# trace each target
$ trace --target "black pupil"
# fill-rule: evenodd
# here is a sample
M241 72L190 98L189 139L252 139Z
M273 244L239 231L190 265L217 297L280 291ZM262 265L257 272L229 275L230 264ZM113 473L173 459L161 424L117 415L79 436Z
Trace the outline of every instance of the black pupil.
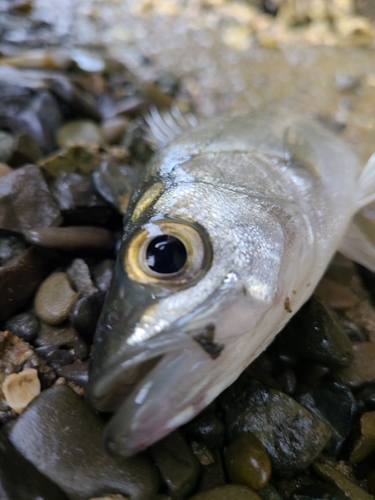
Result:
M152 271L162 274L170 274L178 272L185 264L187 259L187 253L184 244L176 237L168 235L163 235L154 238L149 244L146 251L146 263Z

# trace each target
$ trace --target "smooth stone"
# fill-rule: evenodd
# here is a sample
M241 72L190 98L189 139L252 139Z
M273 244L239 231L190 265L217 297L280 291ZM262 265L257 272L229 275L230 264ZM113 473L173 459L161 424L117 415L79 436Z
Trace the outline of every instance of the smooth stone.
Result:
M10 407L17 413L22 413L31 401L40 393L41 387L36 368L29 368L18 373L14 373L7 375L2 384L2 388L5 399Z
M321 463L315 462L313 464L313 468L322 479L334 485L347 496L350 500L373 500L373 496L368 493L357 485L348 479L331 465L327 463Z
M41 227L46 227L60 224L62 220L59 209L50 194L47 186L39 169L32 165L28 165L17 169L7 175L0 178L0 228L21 232L30 228Z
M74 328L70 325L65 324L60 326L54 326L41 322L40 325L40 329L34 343L39 348L47 348L42 352L46 355L60 348L71 352L75 359L83 359L87 357L89 353L88 347L84 340L80 337Z
M105 292L97 292L87 297L83 297L76 302L70 314L70 322L80 335L90 343L93 341L97 323L99 319L101 311L103 307L105 296Z
M146 458L140 455L126 460L113 458L106 453L102 443L104 424L101 420L72 389L64 385L59 385L42 392L18 419L8 435L15 448L45 476L59 486L71 500L82 500L112 492L130 496L132 500L149 500L158 490L158 479L156 470Z
M69 227L51 227L32 229L23 232L26 241L33 245L42 247L67 251L84 250L88 250L103 251L109 249L113 244L113 240L112 233L106 229L92 226L73 226Z
M66 365L61 367L56 370L59 377L64 377L68 381L73 383L81 387L86 387L88 380L88 362L83 362L77 361L73 363L68 365Z
M65 123L58 131L56 137L57 146L62 149L77 144L91 144L100 145L104 143L104 140L99 126L94 122L87 120L75 120Z
M154 445L149 450L150 456L159 470L163 480L167 487L169 496L178 499L183 498L191 492L197 482L199 471L199 464L191 449L178 431L176 431Z
M92 270L92 277L95 285L99 291L106 292L108 291L112 278L114 271L115 261L110 259L105 259L94 266Z
M72 289L66 273L58 272L49 276L40 286L35 297L35 311L37 316L43 321L52 325L59 325L67 319L72 308L78 297L77 293Z
M348 497L339 489L333 485L323 484L319 484L298 488L292 497L292 500L347 500Z
M274 487L269 484L268 484L262 489L257 491L258 494L262 500L282 500L283 498Z
M73 54L71 54L71 59L76 65L78 69L84 72L92 73L103 72L105 69L105 62L102 58L84 51L80 50L74 50Z
M4 326L6 331L7 329L19 337L28 342L34 340L37 335L39 328L39 323L36 317L33 313L27 312L13 317L6 321Z
M350 454L350 463L357 463L361 462L367 458L375 449L375 411L367 412L362 415L360 421L360 434L359 438L355 441L354 446Z
M49 188L54 199L58 204L61 211L64 217L64 222L66 226L72 225L75 226L100 226L105 225L113 214L111 207L103 199L96 190L91 176L70 172L60 172L56 178L50 183Z
M33 247L26 250L6 265L0 268L0 322L4 321L15 314L19 312L33 295L38 286L54 265L54 259L50 252L44 249L40 249Z
M6 231L0 231L0 267L6 264L21 254L25 249L25 244L24 240L21 235L16 234L12 234Z
M192 421L187 424L184 428L184 433L188 439L201 442L210 447L221 449L223 445L225 427L222 421L217 418L213 413L199 415Z
M65 150L54 153L38 162L38 167L42 169L46 176L52 179L58 176L62 172L75 172L86 175L91 173L99 168L101 158L97 148L78 145L74 145Z
M130 122L126 117L117 116L104 121L101 126L101 133L104 139L107 144L115 144L119 143L124 133Z
M73 261L71 265L67 270L67 275L71 283L74 288L78 293L80 297L88 297L98 292L92 280L90 270L86 262L82 259L78 258Z
M9 441L5 434L0 433L0 498L3 500L69 500L57 485L52 482L42 474L27 460L17 451Z
M272 469L270 460L262 444L254 434L250 433L245 433L239 435L228 447L225 456L226 469L230 480L233 483L246 485L256 490L264 488L268 482L271 476Z
M325 366L336 368L349 366L353 359L354 355L351 343L346 333L336 319L332 312L317 298L313 296L300 310L292 319L277 338L276 342L280 350L290 350L300 356L303 356Z
M10 133L3 130L0 130L0 163L5 164L9 158L10 158L13 146L13 135Z
M281 476L287 477L307 467L319 454L325 446L330 438L331 434L329 427L323 422L315 417L308 411L294 400L282 392L270 388L253 380L248 380L246 376L242 376L239 380L223 393L220 400L225 414L227 437L233 441L240 433L251 432L261 441L267 452L272 464L272 471Z
M330 441L326 447L326 451L335 456L339 453L351 429L354 417L357 407L355 399L349 388L334 382L329 382L319 387L297 397L297 401L305 407L312 413L326 423L330 427L332 435Z
M328 306L334 309L343 310L354 308L357 304L357 299L351 291L346 287L337 282L327 278L323 278L318 285L315 292L316 294L321 300L324 303Z
M375 378L375 365L374 361L375 357L375 343L371 342L360 342L352 344L354 353L354 360L350 366L341 370L335 372L333 375L334 380L345 385L346 385L352 389L356 389L368 383L372 382Z
M190 498L190 500L261 500L261 498L256 492L245 486L239 485L225 485L208 490L204 492L199 493Z

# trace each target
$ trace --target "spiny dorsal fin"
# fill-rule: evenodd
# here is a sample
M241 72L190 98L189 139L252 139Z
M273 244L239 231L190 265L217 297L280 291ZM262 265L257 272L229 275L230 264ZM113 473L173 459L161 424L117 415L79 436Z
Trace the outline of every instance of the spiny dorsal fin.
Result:
M198 120L192 113L182 114L177 106L172 106L169 111L164 111L160 113L156 107L152 106L149 111L143 118L149 127L149 142L158 148L165 147L175 139L198 125Z

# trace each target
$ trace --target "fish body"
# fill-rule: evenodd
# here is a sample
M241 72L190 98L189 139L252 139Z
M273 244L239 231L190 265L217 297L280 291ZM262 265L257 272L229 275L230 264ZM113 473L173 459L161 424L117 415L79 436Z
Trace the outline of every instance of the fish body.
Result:
M358 159L342 140L318 123L288 111L264 111L253 113L233 113L213 120L182 135L153 158L132 198L125 220L123 242L116 265L115 274L98 327L90 372L89 399L98 410L116 412L107 426L106 440L109 451L128 456L150 445L193 417L238 377L248 364L263 351L285 324L310 296L346 232L356 211L372 197L373 185L360 178L361 168Z

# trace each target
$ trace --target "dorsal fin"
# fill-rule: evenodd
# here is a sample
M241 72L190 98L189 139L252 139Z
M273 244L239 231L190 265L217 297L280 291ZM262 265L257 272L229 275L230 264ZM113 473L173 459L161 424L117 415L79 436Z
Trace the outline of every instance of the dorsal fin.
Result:
M158 109L154 106L152 106L149 111L143 118L149 127L149 134L148 139L152 144L158 148L165 147L175 139L191 129L196 127L199 124L197 118L191 113L182 114L177 106L172 106L169 111L164 111L160 113Z

